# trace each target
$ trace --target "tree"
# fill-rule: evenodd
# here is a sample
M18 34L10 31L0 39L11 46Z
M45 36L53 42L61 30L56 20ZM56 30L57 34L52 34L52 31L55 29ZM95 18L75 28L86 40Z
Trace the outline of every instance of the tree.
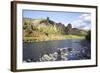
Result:
M24 31L27 27L27 22L25 22L23 26Z
M49 21L49 17L47 17L47 21Z
M27 30L26 28L26 32L30 35L32 33L32 29L33 29L31 25L28 25Z
M89 30L88 33L85 38L87 38L85 39L91 42L91 30Z

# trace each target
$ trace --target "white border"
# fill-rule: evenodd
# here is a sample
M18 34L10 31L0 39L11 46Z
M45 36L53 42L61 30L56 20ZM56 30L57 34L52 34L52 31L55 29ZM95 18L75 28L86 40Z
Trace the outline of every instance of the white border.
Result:
M96 45L95 43L96 33L96 27L95 29L96 25L95 26L96 22L95 16L96 10L92 8L88 8L76 7L67 7L55 6L51 6L47 5L49 6L39 5L35 5L21 4L17 4L17 69L30 69L35 68L33 69L38 68L43 68L58 67L71 66L75 66L90 65L94 65L96 64L95 60L96 62L96 47L95 49ZM43 62L35 63L37 62L33 63L24 63L23 64L22 59L23 56L22 51L23 53L22 48L23 50L22 45L23 45L22 42L22 11L23 9L34 10L41 10L56 11L63 11L78 12L87 12L91 13L91 32L92 30L91 36L92 34L91 39L91 60L84 60L70 61L66 61L50 62Z

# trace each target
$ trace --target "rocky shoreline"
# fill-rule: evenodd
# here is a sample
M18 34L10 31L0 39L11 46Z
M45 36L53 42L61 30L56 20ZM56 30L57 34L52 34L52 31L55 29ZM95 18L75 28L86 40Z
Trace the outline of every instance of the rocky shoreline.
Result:
M57 51L52 53L44 54L40 57L38 61L37 61L33 59L28 59L23 62L41 62L54 61L62 61L75 60L89 59L90 59L91 55L90 56L89 49L86 47L82 48L84 49L77 50L73 48L68 48L64 47L66 48L57 48Z

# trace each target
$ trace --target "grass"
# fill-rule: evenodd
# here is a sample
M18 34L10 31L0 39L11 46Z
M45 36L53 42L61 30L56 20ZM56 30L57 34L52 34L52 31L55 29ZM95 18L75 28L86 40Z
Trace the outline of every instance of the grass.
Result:
M86 37L82 36L72 35L55 35L43 36L42 35L38 37L24 37L23 40L25 42L34 42L47 41L54 40L58 40L71 39L84 39Z
M84 39L86 37L84 36L73 35L65 35L65 38L68 39Z

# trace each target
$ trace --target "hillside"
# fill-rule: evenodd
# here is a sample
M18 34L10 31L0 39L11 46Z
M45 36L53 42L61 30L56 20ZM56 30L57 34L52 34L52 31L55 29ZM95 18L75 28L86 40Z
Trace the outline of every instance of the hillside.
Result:
M85 35L87 35L87 31L78 29L79 28L74 28L73 29L72 24L69 23L66 27L64 24L60 23L56 23L55 21L49 19L51 18L47 17L46 19L41 18L37 19L25 18L23 18L23 40L26 41L40 41L55 40L69 39L72 38L70 39L75 38L84 38Z

